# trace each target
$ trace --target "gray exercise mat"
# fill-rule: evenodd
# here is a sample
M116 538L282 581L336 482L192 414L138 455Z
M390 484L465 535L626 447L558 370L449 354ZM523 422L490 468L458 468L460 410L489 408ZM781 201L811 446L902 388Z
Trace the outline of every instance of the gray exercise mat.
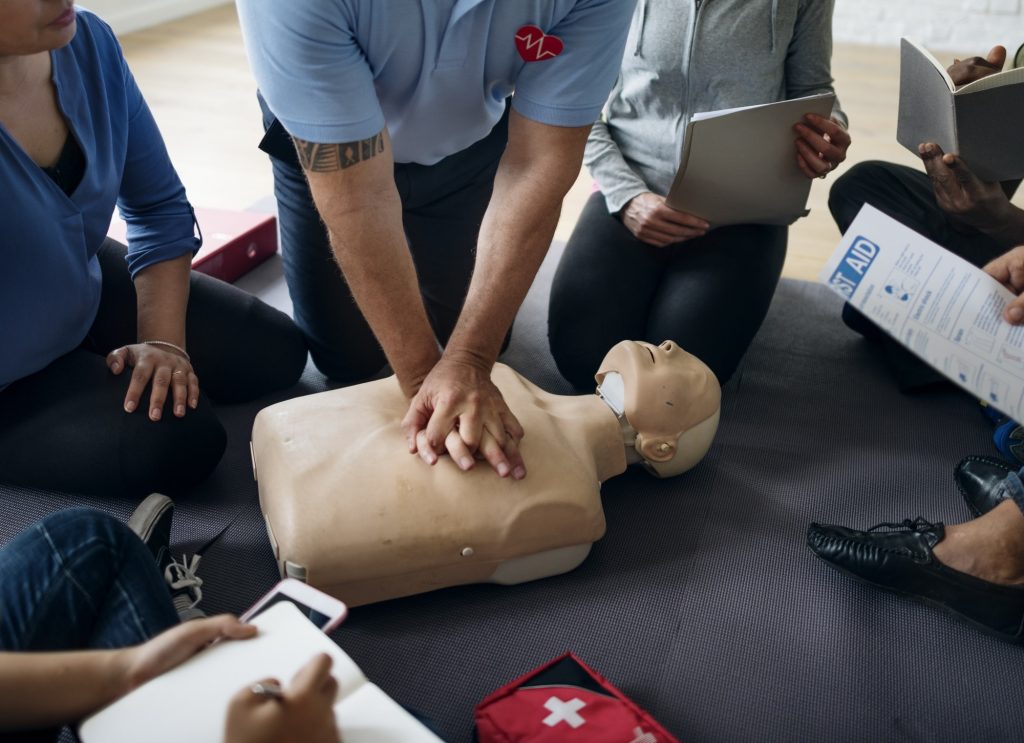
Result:
M914 397L899 394L865 343L840 324L838 300L817 285L783 280L765 325L725 394L720 432L708 459L688 474L665 482L634 471L608 482L603 492L609 532L581 567L570 574L518 587L470 586L355 609L335 637L376 683L403 704L429 716L452 743L471 741L473 705L503 683L570 648L685 741L1006 741L1024 738L1024 651L960 625L937 611L861 585L818 562L805 547L805 529L812 519L858 527L915 516L952 522L969 517L951 479L954 464L968 453L992 453L988 426L968 397L951 389ZM193 547L240 513L236 522L201 565L208 612L243 610L278 578L257 506L247 446L250 421L266 402L220 409L229 433L228 453L210 481L178 504L174 537L184 548ZM565 392L546 347L546 300L555 254L551 255L521 312L505 361L548 390ZM5 541L31 522L56 509L84 502L125 517L133 504L0 487L0 539ZM273 262L251 280L268 296L281 290ZM310 369L293 395L323 390L323 378Z

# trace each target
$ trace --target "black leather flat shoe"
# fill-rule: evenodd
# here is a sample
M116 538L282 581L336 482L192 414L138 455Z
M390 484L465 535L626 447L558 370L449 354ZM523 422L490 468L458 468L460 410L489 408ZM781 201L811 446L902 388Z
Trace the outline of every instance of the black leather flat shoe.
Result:
M981 580L945 566L934 557L932 549L945 536L943 523L930 523L919 517L913 521L908 519L899 524L880 524L864 532L831 525L810 524L807 535L808 547L831 566L869 584L913 598L938 607L988 633L1010 642L1024 643L1024 588L1000 585Z
M1018 471L1017 467L999 458L979 455L965 457L959 462L954 471L954 479L959 490L973 516L977 517L991 510L1008 497L1002 483L1007 474Z

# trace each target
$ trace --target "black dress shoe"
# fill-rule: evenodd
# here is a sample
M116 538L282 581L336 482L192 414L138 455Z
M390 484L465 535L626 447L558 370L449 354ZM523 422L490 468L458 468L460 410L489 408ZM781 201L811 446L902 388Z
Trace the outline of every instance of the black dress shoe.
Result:
M966 457L958 463L954 471L954 479L959 490L973 516L977 517L991 510L1009 496L1002 484L1007 475L1019 468L999 458L980 455Z
M811 524L807 535L808 547L831 566L869 584L917 599L945 610L990 634L1011 642L1024 643L1024 588L990 583L945 566L934 557L932 549L945 536L943 523L930 523L919 517L913 521L908 519L899 524L880 524L865 532L838 526Z

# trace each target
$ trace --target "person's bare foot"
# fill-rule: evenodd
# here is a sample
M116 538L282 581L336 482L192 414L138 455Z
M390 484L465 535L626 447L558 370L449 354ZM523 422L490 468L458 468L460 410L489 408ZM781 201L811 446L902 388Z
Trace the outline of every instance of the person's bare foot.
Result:
M945 536L932 550L936 558L946 566L986 581L1004 585L1024 585L1024 515L1013 500L1006 500L989 512L971 521L962 524L946 525Z

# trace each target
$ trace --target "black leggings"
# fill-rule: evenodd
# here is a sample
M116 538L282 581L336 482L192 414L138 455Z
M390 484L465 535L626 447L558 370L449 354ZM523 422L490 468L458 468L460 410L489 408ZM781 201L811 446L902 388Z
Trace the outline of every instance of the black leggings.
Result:
M106 366L105 355L116 347L136 342L136 295L124 258L126 248L108 239L99 252L103 280L100 305L95 321L82 345L41 370L0 390L0 482L66 492L139 497L153 491L177 494L206 478L220 460L226 445L226 434L205 395L218 402L242 402L294 384L305 366L306 348L301 334L287 316L236 287L198 273L192 273L186 328L188 349L203 392L198 407L179 419L172 414L172 399L169 394L160 422L149 421L145 402L132 415L124 412L123 403L130 378L130 369L115 377ZM143 400L151 393L148 385Z
M579 391L594 389L594 375L607 350L621 340L644 340L655 344L670 339L703 360L724 384L732 375L763 321L780 276L786 252L787 228L763 225L740 225L715 229L703 237L659 249L635 238L616 216L608 214L602 194L595 192L587 202L554 276L549 314L549 336L551 351L563 376Z

